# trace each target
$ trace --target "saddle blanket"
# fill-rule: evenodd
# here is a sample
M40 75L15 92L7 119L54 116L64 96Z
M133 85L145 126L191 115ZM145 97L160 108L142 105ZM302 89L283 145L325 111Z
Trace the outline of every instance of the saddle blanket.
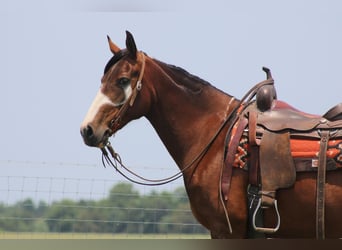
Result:
M312 167L317 167L317 161L320 148L320 141L312 139L311 140L297 139L290 139L290 143L291 153L293 158L308 159L313 159L312 163ZM236 152L233 166L236 167L246 169L249 167L247 165L249 156L248 152L249 152L248 136L244 133L241 138ZM332 159L336 164L336 168L342 168L342 140L330 140L328 144L327 152L326 153L327 159Z

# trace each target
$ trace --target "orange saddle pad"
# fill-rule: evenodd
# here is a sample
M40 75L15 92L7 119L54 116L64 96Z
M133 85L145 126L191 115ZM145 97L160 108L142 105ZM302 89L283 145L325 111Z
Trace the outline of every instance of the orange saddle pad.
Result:
M318 157L320 146L320 141L318 140L291 139L290 141L291 153L294 158L317 159ZM249 155L248 152L249 152L248 137L245 135L243 135L240 140L239 146L238 146L233 166L241 168L247 168L247 164ZM342 140L330 140L328 144L327 153L326 151L327 158L333 159L336 163L336 167L342 167Z

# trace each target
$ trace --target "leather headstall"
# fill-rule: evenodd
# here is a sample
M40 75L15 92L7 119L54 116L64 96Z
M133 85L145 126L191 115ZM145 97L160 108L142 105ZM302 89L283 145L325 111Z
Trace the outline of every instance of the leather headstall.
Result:
M115 133L119 127L121 123L123 117L129 107L132 107L135 101L139 91L141 90L142 86L142 79L144 74L145 66L145 54L142 52L138 52L141 56L142 60L142 64L139 76L135 85L132 85L132 92L125 102L120 108L113 119L110 121L110 125L109 126L111 131L111 135Z

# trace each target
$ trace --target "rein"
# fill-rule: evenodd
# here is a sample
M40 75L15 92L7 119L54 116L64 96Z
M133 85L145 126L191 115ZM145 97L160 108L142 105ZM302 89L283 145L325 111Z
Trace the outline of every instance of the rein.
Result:
M233 111L223 122L212 138L196 157L177 173L169 177L161 179L148 179L141 176L135 173L123 164L121 158L119 154L115 152L109 141L107 143L105 147L101 148L102 154L102 163L106 168L106 163L111 166L115 168L118 173L128 180L136 184L148 186L154 186L163 185L174 181L182 177L184 172L194 165L196 161L200 160L205 154L213 143L232 116ZM124 173L117 167L121 166L123 169L134 176L141 180L135 180L130 177ZM236 99L233 97L228 104L227 111L229 111L231 103ZM113 162L109 156L109 153L113 159Z
M154 186L163 185L169 183L178 179L182 176L182 171L181 171L174 175L167 178L157 180L148 179L141 176L131 170L123 164L121 158L119 154L115 152L109 141L108 142L106 146L107 147L101 148L102 154L102 163L106 168L106 164L107 164L115 168L116 171L122 176L129 181L136 184L148 186ZM129 173L137 178L137 180L134 179L130 177L118 168L120 167ZM112 160L109 156L109 153L112 158Z

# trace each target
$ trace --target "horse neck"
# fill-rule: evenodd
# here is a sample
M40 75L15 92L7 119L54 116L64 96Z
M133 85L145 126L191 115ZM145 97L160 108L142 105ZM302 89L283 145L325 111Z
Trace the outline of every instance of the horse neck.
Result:
M146 116L156 131L171 155L177 164L181 169L191 161L206 146L217 131L226 117L228 110L227 110L231 97L215 88L209 84L179 68L167 65L152 59L146 61L145 77L149 78L146 82L150 83L151 92L153 93L153 99L150 111Z

